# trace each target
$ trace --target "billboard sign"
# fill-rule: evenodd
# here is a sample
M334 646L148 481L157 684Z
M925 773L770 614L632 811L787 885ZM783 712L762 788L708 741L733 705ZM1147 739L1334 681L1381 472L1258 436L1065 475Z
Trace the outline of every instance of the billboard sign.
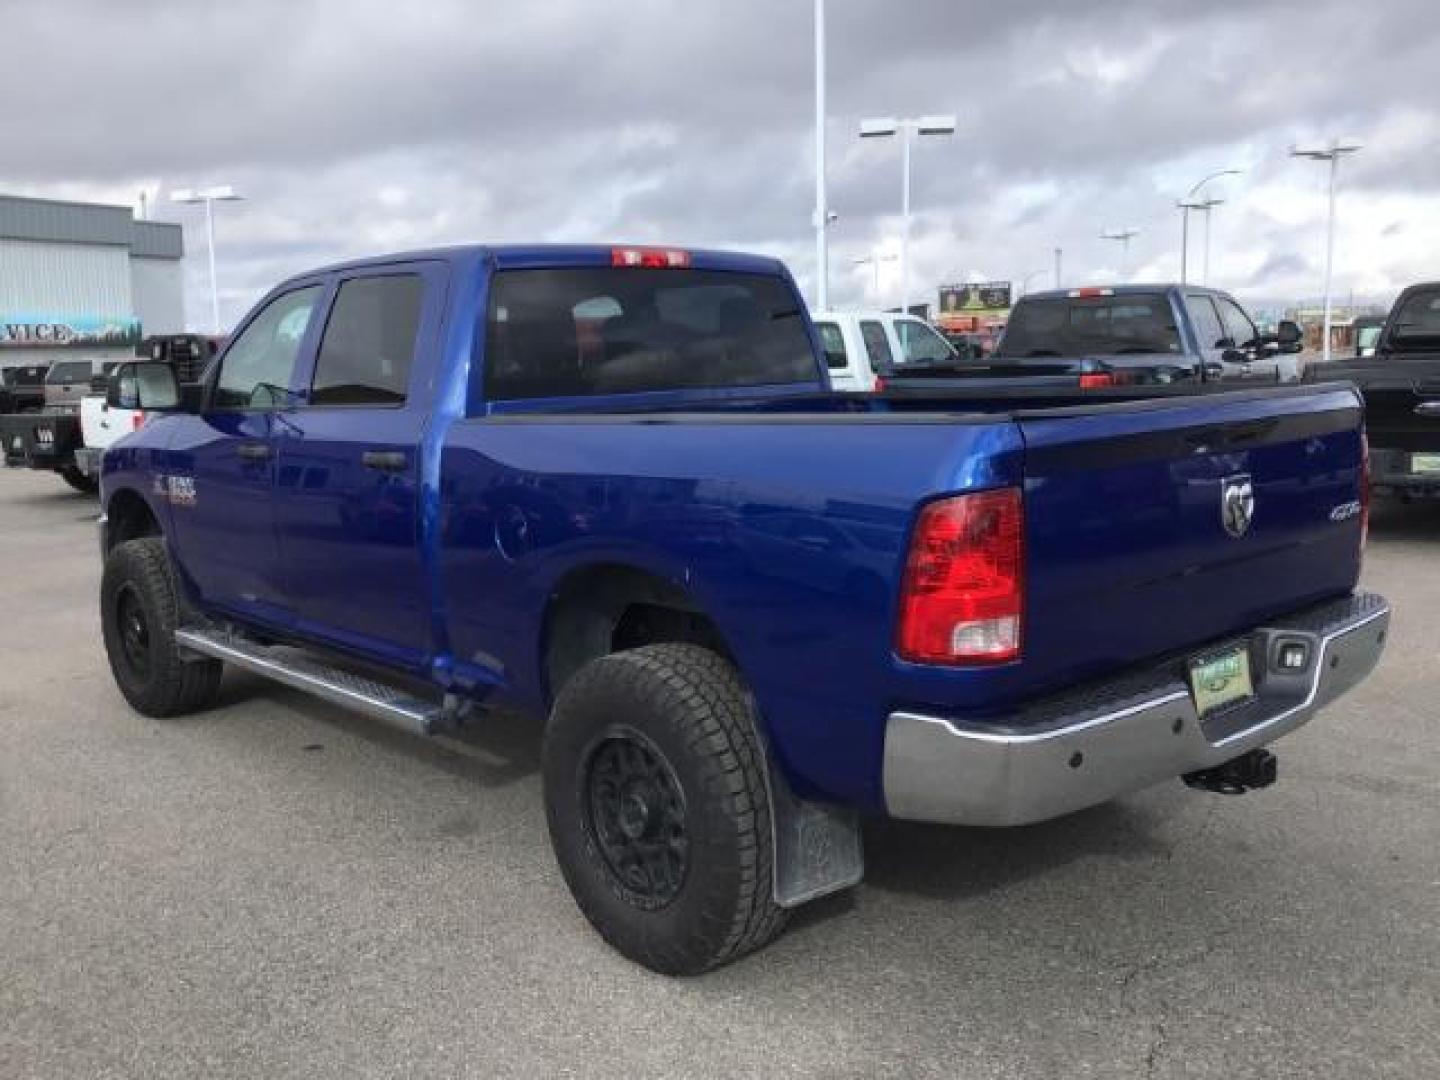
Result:
M939 290L939 318L970 316L968 317L1005 315L1011 306L1012 287L1010 281L998 282L975 283L941 286Z
M11 347L45 348L134 347L141 342L141 324L137 318L126 316L77 316L24 314L12 315L0 313L0 348Z

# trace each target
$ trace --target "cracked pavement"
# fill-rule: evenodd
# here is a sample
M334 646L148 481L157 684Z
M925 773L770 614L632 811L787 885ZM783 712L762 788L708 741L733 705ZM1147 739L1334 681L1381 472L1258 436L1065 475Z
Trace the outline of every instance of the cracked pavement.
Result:
M1378 507L1365 581L1397 603L1388 655L1371 681L1279 746L1281 783L1240 799L1189 792L1178 781L1067 819L1011 832L875 823L866 828L868 871L863 887L806 909L766 952L700 980L666 981L619 960L582 921L551 862L541 810L533 726L502 716L465 741L420 742L247 677L230 677L219 708L165 724L130 713L110 683L95 624L94 505L49 475L0 472L4 615L0 619L0 1077L45 1077L676 1076L917 1077L1440 1077L1440 735L1434 719L1440 681L1440 507Z

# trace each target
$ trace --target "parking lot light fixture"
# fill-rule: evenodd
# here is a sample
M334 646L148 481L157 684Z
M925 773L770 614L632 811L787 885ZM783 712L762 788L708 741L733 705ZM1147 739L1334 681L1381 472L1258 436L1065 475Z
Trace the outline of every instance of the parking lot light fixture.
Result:
M911 145L914 135L947 135L955 133L958 118L951 114L933 114L914 118L881 117L861 120L859 133L861 138L880 138L900 136L902 150L902 228L900 249L901 311L906 314L909 310L909 268L908 255L911 203Z
M212 324L215 334L223 333L219 313L213 217L213 204L218 201L241 201L244 197L231 185L221 185L203 189L180 189L170 192L171 201L178 204L201 204L205 205L207 247L212 310Z
M1140 234L1140 229L1132 227L1122 229L1101 231L1100 238L1115 241L1121 244L1122 253L1120 278L1123 282L1128 279L1129 267L1129 250L1130 240Z
M1243 170L1232 168L1212 172L1193 185L1184 198L1177 201L1177 207L1182 213L1182 236L1180 278L1181 285L1188 281L1188 224L1190 211L1196 209L1204 209L1206 214L1206 235L1205 271L1204 280L1208 280L1209 236L1210 220L1209 207L1200 206L1197 197L1205 186L1221 177L1242 175ZM1211 205L1218 205L1224 200L1218 200Z
M1331 297L1336 211L1336 197L1338 162L1342 155L1356 152L1362 148L1358 142L1334 137L1327 145L1315 147L1292 146L1290 156L1328 163L1328 215L1323 297L1322 362L1331 361L1331 338L1332 316Z

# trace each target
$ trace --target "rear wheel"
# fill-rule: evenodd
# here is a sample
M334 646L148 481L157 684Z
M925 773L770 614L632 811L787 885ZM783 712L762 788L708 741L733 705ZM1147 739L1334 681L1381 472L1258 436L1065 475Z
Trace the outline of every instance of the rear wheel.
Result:
M62 468L60 475L68 485L77 491L87 494L94 494L98 489L98 483L96 479L87 475L76 466L72 465Z
M216 659L182 659L174 638L182 609L163 539L149 536L120 544L109 553L104 566L101 589L101 617L104 642L112 673L124 697L137 711L152 717L174 716L199 709L215 698L224 668Z
M556 702L545 737L543 764L548 825L560 868L582 912L611 945L628 958L663 974L697 974L731 961L767 943L782 929L786 912L774 902L772 840L765 763L747 695L733 666L711 651L692 645L664 644L624 651L593 661L572 678Z

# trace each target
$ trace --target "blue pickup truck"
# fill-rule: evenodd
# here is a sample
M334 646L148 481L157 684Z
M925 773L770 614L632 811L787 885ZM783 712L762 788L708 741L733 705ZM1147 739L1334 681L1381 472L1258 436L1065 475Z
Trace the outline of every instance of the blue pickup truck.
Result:
M198 387L181 389L171 366L136 360L111 377L112 403L146 410L147 425L106 452L103 469L101 624L110 665L122 696L145 716L167 717L206 706L229 663L426 734L478 723L498 705L544 717L542 768L547 818L559 866L583 913L621 953L660 972L699 973L765 944L797 904L860 881L862 815L994 827L1045 820L1179 776L1195 787L1237 793L1274 780L1268 746L1366 676L1381 654L1389 607L1356 590L1366 530L1361 406L1351 388L1324 384L1095 405L1083 394L1033 410L975 393L897 400L830 392L815 329L787 270L773 259L668 248L464 247L351 262L287 280L248 314Z

